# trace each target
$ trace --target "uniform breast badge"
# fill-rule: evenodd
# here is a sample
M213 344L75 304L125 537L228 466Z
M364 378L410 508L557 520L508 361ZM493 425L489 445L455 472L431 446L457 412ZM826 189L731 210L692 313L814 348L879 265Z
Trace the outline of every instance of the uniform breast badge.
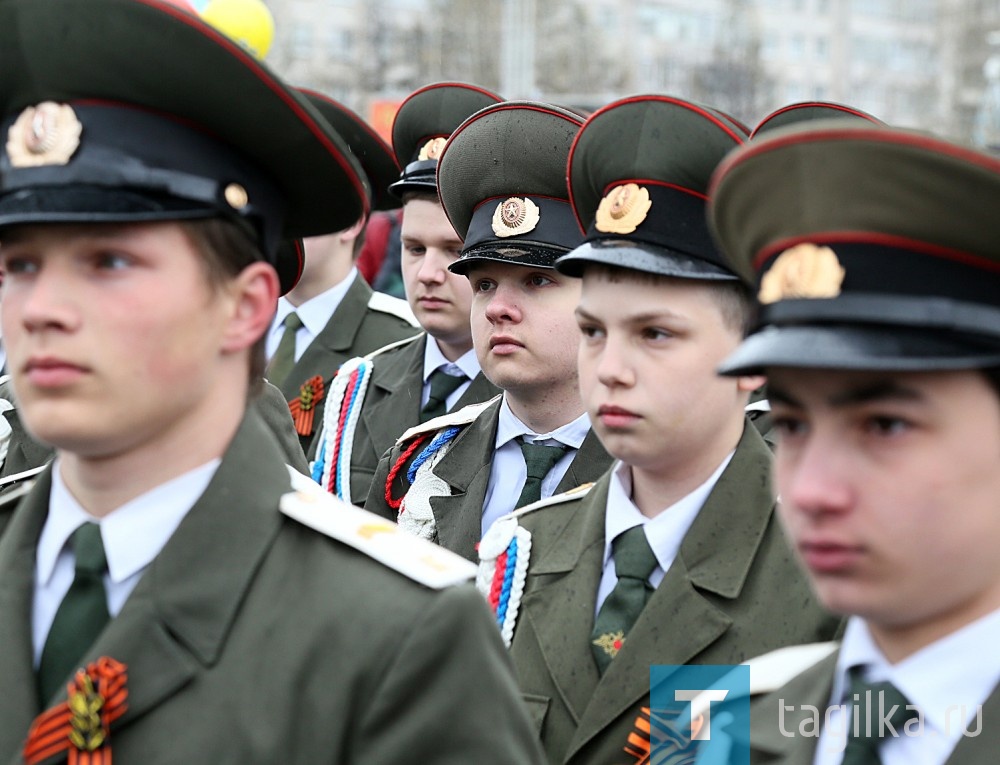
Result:
M66 164L79 147L82 126L71 106L52 102L45 102L25 109L9 129L6 150L12 166L18 168Z
M613 632L602 635L592 643L600 648L612 658L616 657L618 653L623 646L625 641L625 636L623 631Z
M315 411L316 405L324 398L324 381L321 375L316 375L301 385L298 397L289 402L289 407L296 431L301 436L308 436L312 435L314 428Z
M502 238L530 233L537 225L540 219L540 210L529 198L511 197L498 204L492 219L492 229L495 235Z
M834 298L839 295L846 272L833 250L828 247L820 247L813 244L803 243L784 251L774 262L762 278L758 299L763 304L770 304L781 300L803 298L809 299Z
M67 686L67 700L38 716L30 728L23 753L26 765L34 765L66 751L68 765L111 765L110 725L127 711L126 665L106 657L102 657L76 673L74 678Z
M645 220L652 204L647 189L634 183L628 183L614 188L602 198L595 216L595 227L603 233L630 234Z

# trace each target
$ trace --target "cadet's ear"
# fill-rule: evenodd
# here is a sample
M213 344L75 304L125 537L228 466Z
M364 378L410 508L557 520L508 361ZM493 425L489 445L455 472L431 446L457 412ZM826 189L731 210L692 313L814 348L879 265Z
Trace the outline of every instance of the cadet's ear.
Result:
M233 298L234 306L223 340L223 350L227 352L235 352L251 347L268 329L274 316L279 292L279 281L275 269L269 264L258 261L247 266L235 278L228 288Z
M741 376L737 378L738 390L745 393L750 393L766 384L766 376L760 375L755 376Z

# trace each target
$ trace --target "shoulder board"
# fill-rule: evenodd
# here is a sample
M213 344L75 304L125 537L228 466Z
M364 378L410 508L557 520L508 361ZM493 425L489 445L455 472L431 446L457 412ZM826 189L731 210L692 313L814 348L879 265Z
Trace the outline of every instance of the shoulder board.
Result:
M413 336L405 338L388 344L367 354L361 358L368 360L372 359L384 353L406 345L423 338L427 336L425 332L420 332Z
M402 434L397 440L396 445L400 445L420 434L440 431L448 427L468 425L475 421L484 411L499 400L500 394L487 401L468 405L460 409L432 419L411 428Z
M511 515L515 517L519 517L525 514L548 507L579 499L587 495L593 486L594 482L589 482L573 488L561 493L545 498L514 511Z
M440 589L472 580L476 574L475 564L450 551L423 539L409 535L392 522L346 503L327 493L312 480L289 468L292 479L292 491L281 498L279 507L283 514L328 536L361 551L386 566L432 589Z
M414 327L418 327L419 324L407 301L380 292L374 291L368 301L368 308L383 313L392 315L405 321Z
M20 482L33 478L39 474L49 465L46 461L44 464L21 472L0 478L0 491Z
M839 648L839 641L824 642L783 647L751 659L743 664L750 666L750 682L749 693L751 697L772 692L782 687L795 677L829 656ZM692 718L696 718L708 709L711 701L704 693L694 699L692 703ZM732 701L735 697L727 697L727 701ZM725 686L725 678L719 683Z

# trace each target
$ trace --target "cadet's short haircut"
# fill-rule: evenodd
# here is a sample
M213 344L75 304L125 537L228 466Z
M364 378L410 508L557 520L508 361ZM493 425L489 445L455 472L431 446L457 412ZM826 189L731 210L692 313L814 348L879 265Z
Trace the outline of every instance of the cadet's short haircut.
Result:
M252 263L265 260L255 240L245 228L233 222L220 218L208 218L203 220L182 221L181 225L194 246L203 257L202 261L209 284L219 290ZM249 370L250 396L254 396L260 392L266 363L266 332L257 341L251 349Z
M402 202L404 207L409 202L416 199L433 202L440 205L441 201L436 192L428 191L407 191L402 196Z
M720 310L725 326L738 333L741 338L746 336L752 328L756 313L755 302L748 288L741 281L715 281L683 279L605 264L589 263L585 265L585 272L601 273L606 275L611 282L630 280L636 283L654 285L691 283L707 287Z

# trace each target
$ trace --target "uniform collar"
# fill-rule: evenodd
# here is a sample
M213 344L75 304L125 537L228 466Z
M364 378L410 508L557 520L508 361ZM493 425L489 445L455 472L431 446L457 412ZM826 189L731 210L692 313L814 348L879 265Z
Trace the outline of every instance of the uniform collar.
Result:
M932 643L894 665L889 662L875 642L864 620L855 616L849 620L838 659L831 699L832 704L850 703L848 671L857 666L865 666L865 679L871 682L888 681L901 691L910 703L920 709L926 726L935 730L941 735L959 736L956 711L964 706L967 718L962 721L963 726L1000 683L1000 654L995 650L1000 638L1000 610L997 610Z
M663 571L668 570L676 556L687 532L724 471L729 464L735 452L731 452L704 483L653 518L647 518L632 501L632 488L631 467L619 461L611 471L605 524L604 551L603 564L607 565L612 553L612 541L623 532L637 525L644 525L648 541Z
M70 536L85 522L99 523L108 564L108 572L112 582L119 583L145 568L157 555L198 498L204 493L220 462L216 459L175 478L135 498L100 519L91 515L80 505L63 481L58 459L53 466L49 510L37 547L36 574L38 583L45 586L51 578L58 558Z
M440 368L444 368L449 374L456 374L460 371L470 380L474 379L480 372L480 366L474 349L469 350L454 362L449 361L442 353L434 337L428 336L425 344L423 370L423 382L426 383L433 372Z
M357 268L353 266L347 276L340 282L323 292L304 302L297 307L292 305L286 296L279 297L277 308L271 327L271 333L282 333L284 321L288 314L294 311L312 336L317 336L326 326L334 312L336 311L358 274Z
M542 434L535 433L516 416L509 407L506 395L504 395L501 402L495 448L498 449L511 441L524 436L530 441L537 443L544 443L548 441L554 441L574 449L579 449L591 428L591 423L588 415L584 413L572 421L548 433Z

